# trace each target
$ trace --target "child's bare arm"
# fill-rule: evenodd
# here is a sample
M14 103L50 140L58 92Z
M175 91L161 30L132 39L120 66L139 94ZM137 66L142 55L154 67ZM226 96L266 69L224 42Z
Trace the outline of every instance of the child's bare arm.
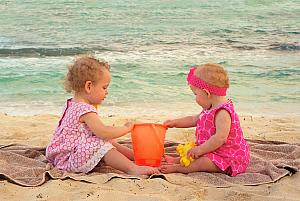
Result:
M97 114L92 112L91 112L81 116L80 120L81 122L86 123L89 128L94 134L100 138L105 140L114 139L122 136L130 132L134 125L133 123L128 123L123 126L118 127L108 126L104 125Z
M204 154L211 152L217 149L225 143L229 134L231 125L231 118L228 112L227 111L222 109L216 114L215 122L216 126L216 133L209 138L206 142L200 145L193 148L189 151L189 155L193 157L194 158L198 158Z
M199 115L194 115L196 116L188 116L181 118L170 120L165 121L164 124L165 125L171 128L175 127L176 128L186 128L195 127L197 123L197 118L198 120Z

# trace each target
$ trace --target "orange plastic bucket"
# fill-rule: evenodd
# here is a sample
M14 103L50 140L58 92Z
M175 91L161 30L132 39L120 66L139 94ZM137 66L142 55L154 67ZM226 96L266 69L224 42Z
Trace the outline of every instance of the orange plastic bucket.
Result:
M131 132L131 136L135 162L137 165L156 166L160 166L161 161L164 154L164 148L165 136L167 128L167 127L161 124L149 123L143 123L141 124L135 124L132 131Z

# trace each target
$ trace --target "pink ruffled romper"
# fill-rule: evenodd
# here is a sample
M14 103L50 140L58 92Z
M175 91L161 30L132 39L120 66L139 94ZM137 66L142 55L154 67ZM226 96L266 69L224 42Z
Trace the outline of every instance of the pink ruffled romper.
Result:
M215 121L214 123L216 113L221 109L225 109L230 114L231 118L231 126L229 135L226 142L220 147L216 150L210 153L204 155L214 162L222 171L229 175L234 176L245 171L249 163L250 159L249 146L243 137L243 133L240 124L238 116L235 111L232 101L228 100L227 102L211 110L204 110L200 113L199 118L197 122L196 135L196 142L198 145L202 144L208 140L211 136L215 134L216 130Z
M71 172L81 172L86 173L90 171L99 163L102 158L110 149L114 148L112 144L108 141L103 140L93 134L89 129L86 124L80 122L79 119L84 114L91 112L97 113L97 110L91 105L85 103L79 102L74 102L70 99L68 99L63 115L53 135L51 142L46 149L46 156L49 162L59 169Z

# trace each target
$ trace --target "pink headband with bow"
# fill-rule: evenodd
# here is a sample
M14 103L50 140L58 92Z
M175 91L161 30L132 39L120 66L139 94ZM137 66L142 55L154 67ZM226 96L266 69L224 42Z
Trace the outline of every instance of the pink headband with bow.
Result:
M197 67L192 67L189 72L188 77L187 75L187 80L188 84L189 84L198 88L205 89L209 91L211 93L220 96L226 96L226 94L227 88L224 88L220 87L210 84L194 75L194 71L195 71Z

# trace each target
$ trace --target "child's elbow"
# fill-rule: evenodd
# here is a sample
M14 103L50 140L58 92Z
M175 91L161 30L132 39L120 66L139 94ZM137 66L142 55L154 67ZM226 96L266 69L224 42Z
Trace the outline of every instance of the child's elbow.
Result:
M106 141L112 139L108 136L104 136L100 137L101 139Z
M227 141L227 137L224 137L222 136L218 138L218 141L220 145L222 145L226 143Z
M110 140L111 139L109 134L104 132L96 132L98 133L94 133L97 137L103 140Z

